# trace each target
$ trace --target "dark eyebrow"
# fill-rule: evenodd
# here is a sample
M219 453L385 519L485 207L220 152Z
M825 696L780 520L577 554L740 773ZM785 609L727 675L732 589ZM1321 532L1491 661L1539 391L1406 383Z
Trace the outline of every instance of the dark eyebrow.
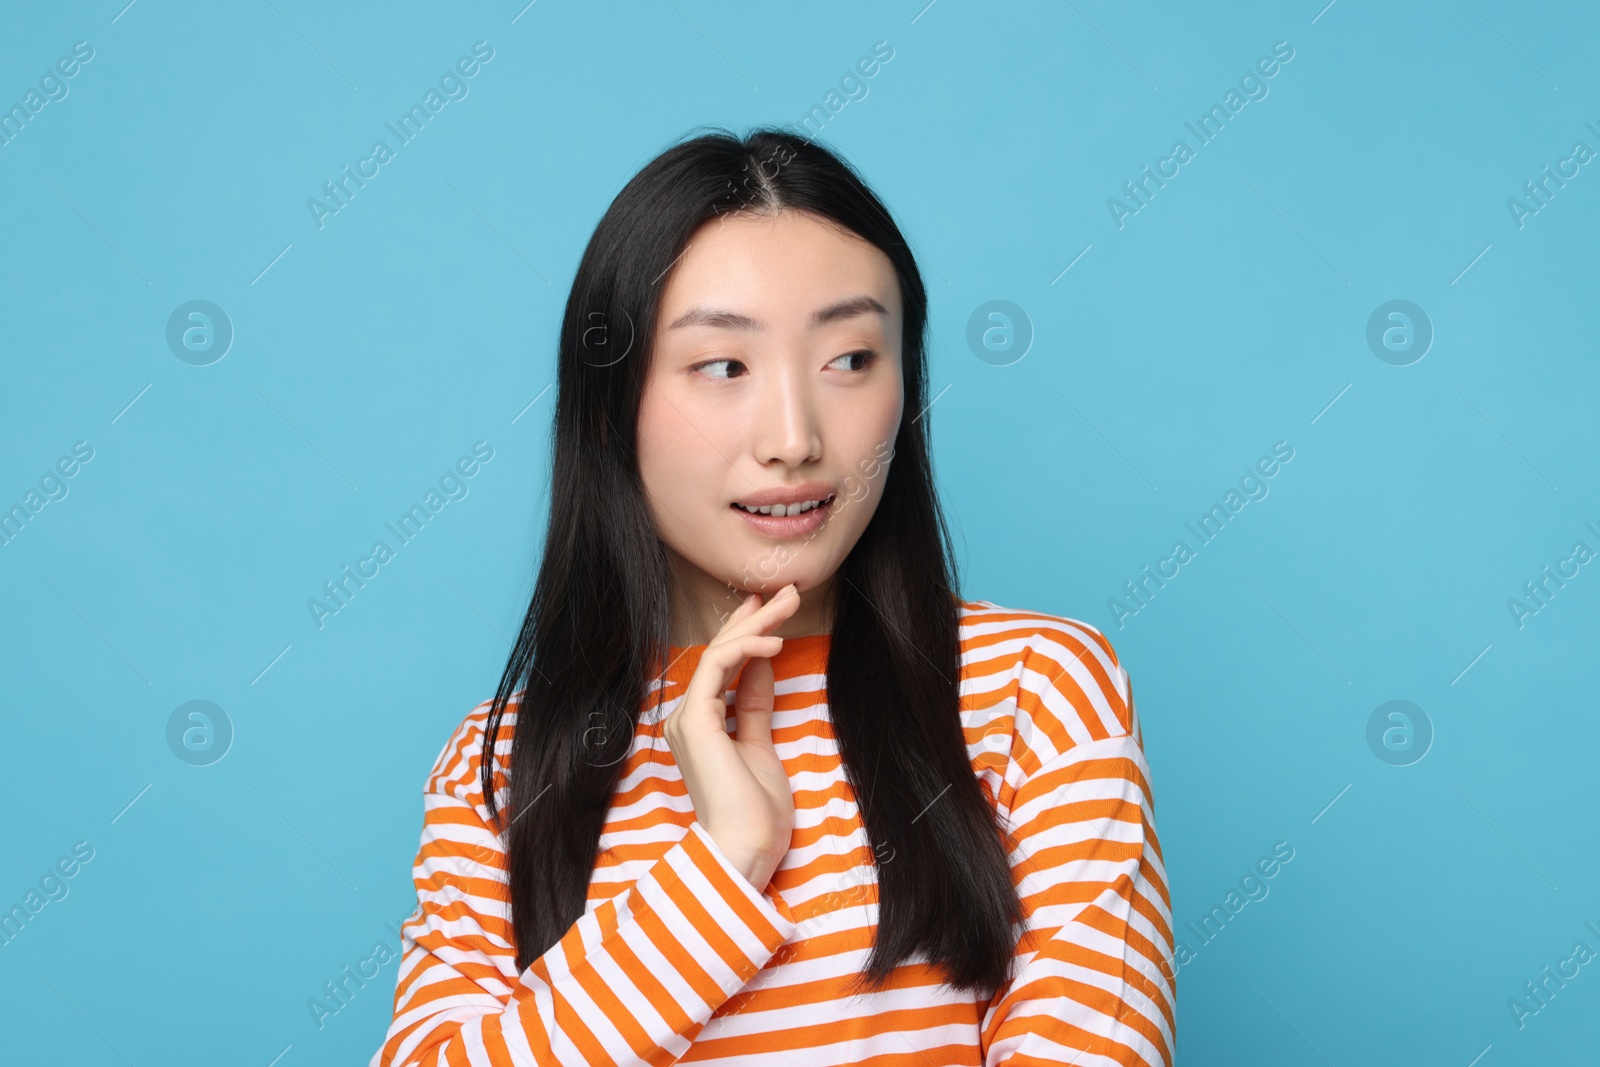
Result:
M668 330L693 325L702 325L720 328L760 331L765 328L760 322L748 316L721 309L696 307L685 313L669 325ZM863 294L830 305L813 313L807 323L810 328L862 314L875 313L887 316L888 312L882 303L870 295Z

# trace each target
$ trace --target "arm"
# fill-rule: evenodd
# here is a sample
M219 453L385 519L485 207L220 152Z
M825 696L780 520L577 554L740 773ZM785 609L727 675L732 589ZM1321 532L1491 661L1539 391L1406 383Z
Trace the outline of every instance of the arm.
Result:
M627 890L592 907L512 982L505 975L515 970L502 843L452 781L436 771L425 794L424 827L413 873L420 908L403 927L392 1025L370 1067L478 1067L665 1063L679 1058L716 1009L753 977L792 933L795 925L782 898L758 891L740 874L698 822Z
M1066 651L1067 668L1039 662L1042 675L1024 671L1024 685L1056 676L1050 685L1034 685L1040 694L1029 715L1036 729L1060 743L1038 745L1044 756L1016 787L1009 809L1009 824L1017 843L1010 860L1024 911L1026 932L1018 939L1012 979L998 991L985 1014L981 1040L985 1067L1074 1064L1078 1067L1171 1067L1175 1030L1175 979L1170 901L1154 818L1152 794L1130 682L1106 645L1110 671L1093 672ZM1082 727L1054 729L1045 725L1070 717L1096 725L1085 740ZM1110 685L1093 682L1098 672Z

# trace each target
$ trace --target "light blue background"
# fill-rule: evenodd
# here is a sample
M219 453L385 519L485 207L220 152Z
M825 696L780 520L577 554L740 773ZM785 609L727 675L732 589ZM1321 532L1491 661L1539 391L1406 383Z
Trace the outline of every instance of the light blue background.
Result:
M1594 7L1465 0L1432 3L1013 4L534 3L320 5L290 0L225 5L113 0L6 9L0 40L0 104L10 107L79 39L95 56L0 154L4 417L0 422L0 504L10 507L80 439L95 456L0 554L6 823L0 905L9 909L79 840L96 854L0 955L5 1060L89 1064L364 1064L391 1013L394 962L319 1031L306 1004L409 914L423 778L452 728L492 690L529 593L546 508L554 337L573 269L599 215L639 165L699 124L797 123L879 39L895 56L821 131L879 190L919 253L931 299L932 422L940 490L959 531L966 596L1082 618L1106 630L1135 682L1180 936L1281 840L1295 858L1178 974L1181 1064L1500 1065L1593 1063L1600 1026L1600 965L1590 964L1519 1030L1506 1003L1600 925L1595 829L1597 568L1588 565L1519 630L1505 602L1581 539L1597 550L1595 266L1600 166L1589 164L1519 229L1505 203L1600 123ZM495 58L321 230L305 204L480 39ZM495 458L320 631L305 605L480 439ZM1106 604L1281 439L1295 457L1145 608L1119 628ZM163 731L175 707L196 698L224 707L237 734L221 762L194 768L173 757ZM178 360L164 341L169 314L197 297L223 306L237 333L226 358L202 368ZM1436 333L1424 359L1392 367L1366 346L1367 317L1391 298L1419 303ZM1420 763L1391 767L1367 747L1367 717L1391 698L1424 708L1436 735ZM1035 336L1024 359L997 367L967 348L968 316L993 298L1022 306ZM1185 130L1280 40L1295 54L1208 146ZM1120 230L1105 203L1182 137L1196 156Z

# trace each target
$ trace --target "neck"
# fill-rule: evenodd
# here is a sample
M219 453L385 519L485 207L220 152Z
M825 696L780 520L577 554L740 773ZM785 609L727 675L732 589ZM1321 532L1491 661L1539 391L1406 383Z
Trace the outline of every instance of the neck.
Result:
M685 562L685 568L698 572L695 576L684 575L681 568L675 568L670 643L678 648L708 644L720 630L723 622L751 592L760 593L765 603L787 582L772 582L753 588L744 588L717 581ZM815 588L800 588L800 606L772 632L778 637L788 638L831 633L837 574L833 574Z

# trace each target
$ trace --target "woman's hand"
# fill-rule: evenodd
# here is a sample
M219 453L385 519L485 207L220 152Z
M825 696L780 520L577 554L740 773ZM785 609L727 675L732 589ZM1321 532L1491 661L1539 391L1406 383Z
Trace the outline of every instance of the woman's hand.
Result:
M771 741L771 716L774 704L774 674L769 658L781 649L783 639L768 633L792 615L801 602L798 592L791 583L764 604L754 593L732 613L702 654L682 704L662 723L663 734L684 779L698 820L731 862L759 890L764 890L790 845L794 819L794 804L789 779ZM727 733L725 690L739 677L735 703L736 735Z

